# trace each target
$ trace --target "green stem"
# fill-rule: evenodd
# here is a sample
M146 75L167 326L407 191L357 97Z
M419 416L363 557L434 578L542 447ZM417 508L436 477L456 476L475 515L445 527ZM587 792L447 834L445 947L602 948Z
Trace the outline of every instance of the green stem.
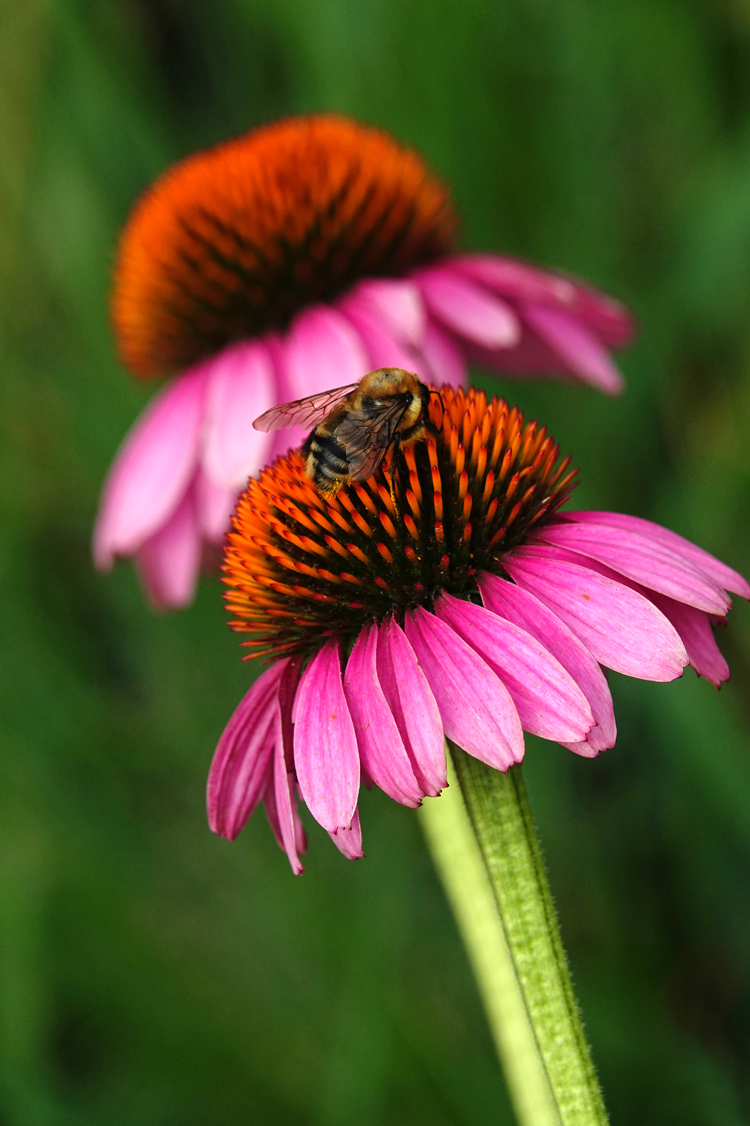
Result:
M560 935L520 765L502 775L449 743L455 771L449 771L450 786L439 799L424 802L421 814L426 835L472 962L518 1118L523 1126L606 1126L607 1116L587 1045Z

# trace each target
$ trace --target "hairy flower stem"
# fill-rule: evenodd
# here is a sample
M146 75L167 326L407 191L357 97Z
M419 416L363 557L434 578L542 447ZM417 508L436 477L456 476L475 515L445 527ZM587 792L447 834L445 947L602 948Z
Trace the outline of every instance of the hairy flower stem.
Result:
M454 769L448 776L453 785L438 799L425 802L421 812L425 832L471 960L520 1124L527 1126L601 1126L608 1121L579 1014L520 766L514 766L505 775L489 767L449 743Z

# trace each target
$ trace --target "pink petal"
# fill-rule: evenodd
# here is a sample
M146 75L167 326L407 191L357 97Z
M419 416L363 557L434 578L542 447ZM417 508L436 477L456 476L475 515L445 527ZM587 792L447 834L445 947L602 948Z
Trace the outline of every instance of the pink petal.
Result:
M396 339L408 344L419 345L424 331L426 318L424 307L418 287L408 280L396 279L367 279L355 288L352 294L376 314L380 322L386 326Z
M194 488L190 487L178 507L166 524L141 546L137 553L138 570L149 597L156 608L179 608L191 602L194 597L200 565L201 541L197 518Z
M376 311L357 296L353 296L341 303L341 309L356 330L365 348L367 355L367 371L383 367L399 367L422 376L421 363L414 351L402 341L398 339L386 322L382 320Z
M206 416L202 462L206 471L216 484L237 490L244 485L248 476L255 473L266 464L271 442L269 435L252 429L252 421L277 402L277 385L271 360L265 345L257 342L232 344L211 361L210 376L206 399Z
M430 373L432 382L439 386L445 383L455 386L463 386L467 381L467 365L459 348L450 335L437 325L434 320L428 319L421 344L421 353Z
M576 285L576 299L573 309L576 318L595 334L606 347L617 349L622 348L631 343L636 335L638 327L636 319L620 302L599 290L579 282Z
M361 339L348 319L340 312L330 307L319 305L307 309L295 319L284 348L287 384L291 399L301 398L315 393L360 381L369 369L367 356Z
M356 806L359 788L359 758L355 731L346 701L342 682L340 643L330 639L314 657L303 674L294 702L294 754L297 777L303 799L317 821L330 832L350 827Z
M507 297L566 309L590 330L608 347L619 348L630 342L635 332L635 322L623 305L608 295L580 282L538 268L518 260L496 256L475 254L451 259L452 264L465 275Z
M503 556L502 564L518 585L534 594L558 616L585 645L598 662L623 674L650 680L668 681L680 676L688 657L675 629L648 599L627 587L602 576L587 568L546 555L543 559L537 556L538 549L525 549Z
M482 658L446 624L420 607L406 613L406 634L435 697L447 737L471 754L492 766L504 771L523 758L524 747L521 723L508 690Z
M268 821L278 845L282 851L287 852L282 835L272 770L269 775L269 780L264 795L264 805ZM295 859L289 857L294 875L300 874L304 869L299 859L299 855L305 853L307 846L306 837L297 806L296 795L290 794L293 815L295 836Z
M167 385L151 402L136 422L120 447L103 489L94 535L94 557L98 568L108 569L117 554L131 555L169 519L184 496L195 469L206 387L206 364L181 375Z
M579 685L587 699L597 726L590 731L585 741L566 745L577 753L590 757L615 745L616 727L611 692L600 666L580 640L551 610L532 594L515 584L485 572L480 572L477 581L484 605L490 611L519 626L537 639L560 663Z
M233 840L243 828L261 797L269 780L269 766L276 733L278 686L287 661L282 660L267 669L251 687L235 710L219 740L210 769L207 787L207 808L209 825L213 832Z
M604 525L642 534L670 549L708 576L721 588L746 598L750 598L750 584L737 572L707 552L676 533L645 519L620 513L597 511L569 511L559 517L577 523Z
M268 333L263 339L274 368L278 388L277 395L279 403L289 402L315 392L316 389L300 391L300 383L304 383L310 370L304 351L305 340L309 338L315 322L306 328L303 324L301 332L283 337L275 333ZM271 463L278 457L302 445L308 435L309 430L297 427L270 432L271 440L267 463ZM352 326L348 325L348 330L353 331ZM334 381L329 387L336 386Z
M298 373L296 363L292 355L291 362L288 353L292 338L270 331L261 338L273 367L277 390L276 395L277 402L286 403L300 397L296 377ZM276 458L301 445L307 437L309 431L299 427L270 432L271 442L267 457L266 464L272 463ZM293 355L296 347L292 345Z
M303 870L298 853L298 822L296 811L295 779L293 765L293 731L291 718L295 693L299 677L299 667L295 661L285 661L283 671L279 680L275 729L276 733L273 760L273 774L275 809L280 839L295 874L300 874Z
M724 592L690 563L686 562L671 549L637 532L624 528L616 528L600 525L560 522L545 526L533 535L534 542L541 542L566 549L596 560L646 587L707 612L722 615L726 614L730 603Z
M355 809L351 827L347 829L340 828L334 833L329 833L332 840L341 853L348 859L355 860L364 857L359 813L358 809Z
M594 723L594 718L585 696L574 680L557 660L525 630L481 607L444 594L436 601L436 615L458 634L494 671L509 691L524 730L544 738L565 742L580 742L585 740Z
M513 300L523 300L571 308L576 300L576 286L570 281L516 259L484 254L471 254L454 257L450 262L460 273L489 288Z
M624 382L618 370L612 362L607 351L595 336L570 314L561 310L534 304L530 302L522 302L521 307L522 318L553 350L570 370L592 385L610 394L620 394L624 387Z
M275 431L268 435L272 438L267 464L271 464L277 458L286 454L291 450L300 448L308 436L310 430L305 430L299 427Z
M487 348L513 347L520 340L521 328L514 310L499 298L461 276L458 272L443 268L433 268L414 275L429 311L449 328L463 337Z
M202 537L211 543L220 544L229 528L231 516L237 499L238 492L237 488L228 488L215 484L213 480L207 476L203 470L199 468L194 485L199 527Z
M439 709L426 677L404 632L393 618L386 618L378 629L377 654L377 674L383 692L400 734L421 792L436 797L447 784L447 766L444 734Z
M650 596L654 603L675 627L685 646L690 664L699 676L703 676L718 688L725 681L729 679L730 672L728 664L718 648L708 616L699 610L655 593Z
M407 752L377 676L377 652L378 626L371 622L360 632L346 666L344 688L354 727L362 767L382 790L397 801L413 808L419 804L424 793L416 779Z
M469 344L465 350L472 361L495 371L508 373L520 378L542 375L546 378L569 380L579 378L562 363L560 356L549 347L531 328L527 323L522 323L522 337L516 347L505 349L488 349Z
M305 872L297 847L298 821L294 774L287 770L279 734L280 718L277 714L276 719L277 736L274 751L273 776L274 780L274 819L271 824L280 845L285 851L295 877Z

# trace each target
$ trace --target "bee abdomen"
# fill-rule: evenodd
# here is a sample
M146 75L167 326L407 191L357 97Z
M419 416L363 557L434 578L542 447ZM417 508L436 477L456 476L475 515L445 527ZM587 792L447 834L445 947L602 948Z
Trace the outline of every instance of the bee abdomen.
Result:
M308 450L307 472L322 493L336 491L344 481L348 479L349 472L345 448L331 435L317 430L312 432L305 444Z

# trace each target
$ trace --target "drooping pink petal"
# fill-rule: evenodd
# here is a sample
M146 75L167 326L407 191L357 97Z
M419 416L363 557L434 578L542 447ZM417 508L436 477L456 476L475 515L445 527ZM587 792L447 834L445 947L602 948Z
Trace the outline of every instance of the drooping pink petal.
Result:
M436 324L434 320L428 319L421 344L421 354L428 368L432 382L439 386L445 383L455 386L465 385L467 373L467 364L458 347L449 334Z
M515 259L484 254L472 254L451 259L451 264L463 273L509 299L524 300L543 305L550 305L567 310L599 338L609 348L619 348L630 342L635 333L636 326L633 318L622 304L606 294L576 280L560 276Z
M204 364L185 373L166 386L151 402L136 422L120 447L103 489L94 535L94 559L100 570L110 567L116 555L131 555L166 523L184 497L196 466L207 376Z
M719 649L708 616L701 611L656 593L651 593L650 598L675 627L685 646L690 663L698 675L704 677L718 688L725 681L729 679L730 672L728 664Z
M270 434L271 442L269 454L266 463L270 464L279 457L294 449L298 449L308 437L309 431L299 427L275 431Z
M297 394L297 383L292 381L292 375L295 370L295 364L293 360L290 364L287 353L289 344L292 339L291 331L284 334L272 331L263 335L260 339L267 353L273 369L276 388L276 398L279 403L290 402ZM285 433L284 431L272 432L277 435Z
M277 402L286 403L315 392L316 388L306 391L300 396L299 381L305 378L305 369L304 356L300 356L300 340L299 336L294 340L290 333L283 337L277 333L267 333L262 339L273 364L277 386ZM271 442L266 464L270 464L279 457L294 449L298 449L309 435L309 428L293 427L272 431L269 435ZM357 348L361 347L361 341L357 341ZM352 326L348 325L347 330L353 331Z
M393 618L389 617L378 627L377 650L377 674L386 701L396 723L421 792L426 795L437 796L447 784L447 762L443 727L438 706L427 679L405 634Z
M374 622L362 628L346 665L344 687L356 735L361 765L377 785L396 801L413 808L419 804L424 793L417 780L395 720L386 700L377 675L377 651L378 627Z
M520 307L523 320L556 352L567 367L590 384L610 394L620 394L624 387L624 382L620 373L611 360L606 349L592 333L566 311L524 301Z
M269 780L263 798L267 818L279 848L286 853L287 851L282 835L275 789L273 773L272 768L269 772ZM296 794L292 793L290 797L294 824L295 842L295 853L293 858L287 853L294 875L301 874L304 868L298 857L306 852L307 844L306 835L298 812Z
M288 660L281 660L266 670L251 687L235 710L219 740L210 769L207 787L207 808L209 825L213 832L233 840L243 828L263 794L270 777L269 767L276 734L278 686Z
M577 318L609 348L620 349L631 343L637 332L638 327L636 319L620 302L601 291L580 282L576 282L576 297L572 311Z
M299 858L298 845L299 828L296 814L296 783L293 764L293 731L291 719L295 692L299 678L299 667L295 661L286 661L278 685L278 703L275 728L276 732L273 756L273 774L275 809L281 843L295 875L304 871Z
M556 519L582 524L605 525L642 534L670 549L708 576L721 588L746 598L750 598L750 583L740 574L706 551L674 532L643 518L613 512L580 510L561 513Z
M521 330L520 323L513 309L500 298L449 269L437 267L421 271L413 277L418 283L428 311L450 329L466 339L487 348L499 348L512 347L520 340Z
M331 639L322 647L305 670L296 693L293 713L295 766L302 797L314 818L330 832L350 828L357 801L360 780L357 741L342 682L340 642Z
M500 294L514 300L526 300L539 303L571 308L576 300L576 286L567 279L542 270L516 259L479 253L457 256L451 259L451 265L462 274Z
M406 613L405 632L435 697L447 737L469 753L496 768L504 771L523 758L524 746L521 723L509 692L485 661L444 622L418 606Z
M270 435L252 429L253 420L277 403L277 387L272 363L267 349L260 341L236 343L226 348L212 360L206 399L202 462L204 469L216 484L237 490L244 484L248 476L256 472L266 464L271 442Z
M283 347L283 355L286 368L286 381L291 399L302 398L318 392L357 382L368 372L368 359L361 339L348 319L338 310L318 304L303 311L294 321L288 338Z
M425 326L426 316L423 302L418 287L412 282L402 279L369 279L359 284L352 293L372 310L395 337L402 342L418 346L421 341Z
M542 375L546 378L568 381L579 381L581 377L571 370L554 350L534 332L530 325L523 322L521 338L516 347L489 349L470 344L465 350L472 361L497 372L505 372L520 378Z
M700 675L705 675L709 680L718 675L721 679L727 679L729 669L715 642L709 616L706 612L684 604L647 588L599 561L562 548L541 544L529 544L523 549L527 555L542 559L552 557L585 567L610 580L627 587L652 602L675 627L687 651L690 663Z
M238 490L215 484L213 480L207 476L202 468L197 471L194 485L198 522L201 534L209 543L220 544L229 528L231 515L237 499Z
M292 867L292 872L297 876L304 872L304 867L297 851L296 800L294 775L286 769L282 739L279 729L282 723L277 712L276 719L276 740L274 750L273 776L274 780L274 809L276 816L277 839L284 850Z
M348 297L339 306L349 322L354 326L367 354L367 364L363 374L370 370L383 367L399 367L422 376L424 365L414 349L397 337L391 328L378 314L376 310L366 303L358 295Z
M626 586L604 577L589 568L550 557L539 558L536 548L522 548L503 557L503 565L518 585L534 594L561 618L601 664L627 675L649 680L668 681L681 676L684 665L688 663L687 654L676 630L651 601Z
M293 796L293 803L296 847L298 855L305 855L308 845L307 835L300 816L298 806L298 800L301 796L299 790L299 786L297 782Z
M559 547L596 560L648 588L707 612L724 615L729 607L729 600L722 589L671 549L633 530L586 523L561 522L547 525L533 534L533 541Z
M280 849L285 852L284 844L282 839L279 820L276 805L273 769L273 759L269 759L269 769L267 773L267 780L266 787L263 794L263 801L266 814L269 825L272 830L275 839Z
M286 659L281 662L282 668L277 690L277 705L274 725L275 741L269 773L269 780L264 799L268 819L280 848L286 853L294 874L299 875L304 869L299 857L307 850L307 840L297 806L297 786L294 772L292 715L296 688L299 681L299 662L294 659Z
M436 600L435 611L438 617L448 625L483 659L502 681L510 694L524 729L541 737L562 742L583 742L594 725L594 718L586 697L574 680L552 654L522 628L480 606L443 594Z
M163 609L181 607L188 604L194 597L200 565L201 540L197 517L194 488L190 487L176 510L165 524L141 546L137 553L138 568L143 583L154 606Z
M339 850L347 859L354 860L364 857L359 812L357 808L352 819L351 827L347 829L340 828L334 833L329 833L331 839Z
M519 586L486 572L480 572L477 581L484 605L490 611L521 627L533 636L554 656L580 686L590 705L596 725L589 733L585 741L577 743L564 743L568 748L587 757L614 746L616 738L616 727L612 697L605 677L598 663L585 646L560 618L533 594Z

